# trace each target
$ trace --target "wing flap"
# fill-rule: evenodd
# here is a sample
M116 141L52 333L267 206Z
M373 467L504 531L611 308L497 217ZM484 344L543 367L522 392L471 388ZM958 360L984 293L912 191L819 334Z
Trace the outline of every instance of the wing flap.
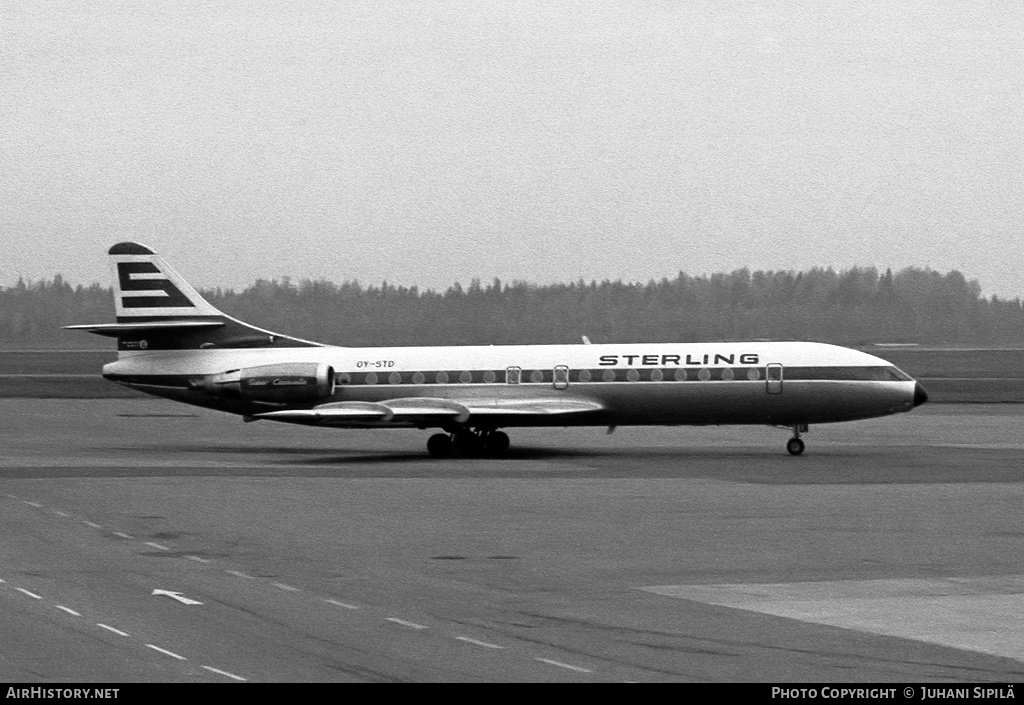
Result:
M503 415L526 416L532 415L541 416L563 415L585 413L603 410L604 406L597 401L582 399L531 398L529 399L489 399L469 401L465 402L472 417L481 417Z

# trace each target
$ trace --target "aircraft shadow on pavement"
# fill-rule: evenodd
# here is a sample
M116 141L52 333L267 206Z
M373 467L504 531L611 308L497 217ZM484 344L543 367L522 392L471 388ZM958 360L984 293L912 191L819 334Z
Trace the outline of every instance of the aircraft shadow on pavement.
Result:
M267 445L163 444L102 448L106 455L113 451L119 459L102 466L94 461L91 466L12 467L0 469L0 477L317 477L341 479L362 477L385 478L584 478L678 479L695 478L768 485L915 484L991 482L1020 482L1024 479L1012 452L906 447L822 446L794 459L778 449L751 446L635 447L575 448L515 446L502 457L469 457L433 458L421 450L391 450L365 447L346 449ZM180 459L180 464L167 465L168 459Z

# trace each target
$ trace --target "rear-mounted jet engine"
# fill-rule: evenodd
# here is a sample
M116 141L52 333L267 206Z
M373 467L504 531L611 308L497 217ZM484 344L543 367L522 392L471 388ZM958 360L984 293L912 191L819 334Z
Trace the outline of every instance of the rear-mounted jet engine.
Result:
M332 397L335 387L335 375L332 367L322 363L288 363L238 369L204 377L202 385L207 392L216 395L266 402L311 401Z

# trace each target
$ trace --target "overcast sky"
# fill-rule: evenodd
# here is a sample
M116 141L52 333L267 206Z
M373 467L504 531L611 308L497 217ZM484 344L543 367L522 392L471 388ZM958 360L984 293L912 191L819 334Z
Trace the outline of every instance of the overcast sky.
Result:
M737 269L803 269L815 266L926 266L977 278L986 294L1024 296L1024 13L1023 2L827 2L822 0L759 2L296 2L220 1L56 2L4 0L0 13L0 285L61 274L73 282L108 281L106 251L115 241L136 240L156 249L196 286L244 287L260 277L353 279L440 288L474 278L546 282L597 278L636 280Z

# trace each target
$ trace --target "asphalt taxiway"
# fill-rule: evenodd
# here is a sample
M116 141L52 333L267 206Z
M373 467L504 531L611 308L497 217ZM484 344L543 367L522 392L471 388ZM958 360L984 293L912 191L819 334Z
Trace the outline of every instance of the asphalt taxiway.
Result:
M425 454L426 432L325 430L257 423L156 400L0 400L0 635L0 681L151 681L902 681L1014 682L1024 676L1024 410L1016 405L928 405L901 416L810 429L804 456L785 453L786 430L759 428L654 428L515 430L509 458L436 460Z

